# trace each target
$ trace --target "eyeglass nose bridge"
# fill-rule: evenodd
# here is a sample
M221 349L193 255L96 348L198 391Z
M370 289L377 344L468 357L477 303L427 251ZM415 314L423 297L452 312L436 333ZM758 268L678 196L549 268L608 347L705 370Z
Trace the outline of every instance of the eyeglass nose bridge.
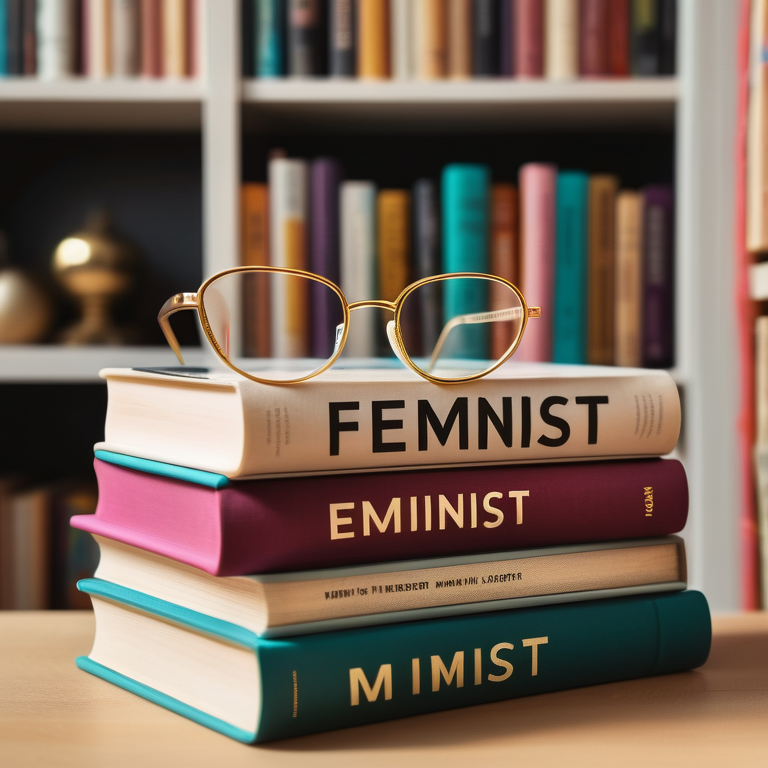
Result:
M350 312L357 309L370 307L375 308L380 308L389 310L394 313L397 307L396 303L383 300L363 300L348 304L348 308Z

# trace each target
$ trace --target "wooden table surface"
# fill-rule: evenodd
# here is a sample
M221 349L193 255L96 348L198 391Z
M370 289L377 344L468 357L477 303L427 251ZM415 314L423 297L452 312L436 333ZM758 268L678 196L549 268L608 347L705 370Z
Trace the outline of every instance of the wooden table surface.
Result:
M705 667L692 672L578 689L410 718L254 747L242 745L76 669L73 658L89 652L93 634L93 615L89 612L0 612L0 767L5 768L28 766L130 766L141 768L156 766L383 766L401 768L408 766L551 766L605 768L676 766L753 766L768 767L768 613L759 613L716 618L712 653Z

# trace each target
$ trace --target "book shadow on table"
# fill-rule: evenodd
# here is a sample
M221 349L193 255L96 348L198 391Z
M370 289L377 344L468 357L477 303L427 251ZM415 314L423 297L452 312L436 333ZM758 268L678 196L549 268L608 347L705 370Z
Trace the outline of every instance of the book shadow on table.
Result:
M765 722L768 717L768 700L758 695L768 687L764 661L768 644L768 631L744 635L719 634L715 639L709 659L700 669L687 672L568 690L449 710L283 741L259 745L260 749L288 753L334 751L424 749L476 743L492 746L494 739L507 743L510 735L528 736L536 732L574 732L582 728L594 728L598 723L604 733L632 722L640 732L659 722L677 730L681 722L711 720L715 728L727 714L740 718L755 718ZM726 695L735 691L755 691L761 703L756 704L755 697Z

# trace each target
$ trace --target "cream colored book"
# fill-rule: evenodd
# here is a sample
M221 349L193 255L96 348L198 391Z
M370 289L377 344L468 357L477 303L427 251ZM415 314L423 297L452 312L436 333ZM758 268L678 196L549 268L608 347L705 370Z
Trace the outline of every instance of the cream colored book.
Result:
M165 557L116 541L95 535L102 555L94 577L245 628L260 636L275 637L454 615L664 591L683 590L686 585L686 561L683 541L676 536L457 556L279 574L217 577Z
M746 203L746 248L752 252L768 251L768 64L765 60L764 51L768 42L768 0L752 0L750 28L751 35L750 47L749 95L747 133L747 155L746 168L747 180Z
M207 372L203 369L106 369L100 373L108 382L108 403L104 441L96 448L221 474L231 478L419 468L450 465L473 465L660 456L674 449L680 430L680 400L674 380L663 370L509 362L480 380L452 385L433 385L394 360L386 367L344 367L341 362L309 382L287 386L259 384L231 371ZM456 361L456 370L476 369L476 361ZM292 360L271 363L286 371ZM306 368L306 360L293 363Z
M447 73L447 13L446 0L413 0L415 13L414 38L415 58L415 77L419 80L433 80L445 78Z
M185 0L163 0L162 21L162 35L163 73L165 77L176 79L186 77L186 66L188 37L186 7Z
M578 0L546 0L544 16L544 74L546 79L555 80L569 80L579 78L578 58L579 33L578 20L579 5Z
M623 190L618 194L616 202L616 255L615 328L614 338L615 348L615 364L623 366L641 366L642 359L643 246L642 242L643 196L637 191Z
M391 76L396 80L410 80L414 78L415 66L414 23L417 5L423 0L390 0L389 4L390 24L391 33L389 38L390 46Z

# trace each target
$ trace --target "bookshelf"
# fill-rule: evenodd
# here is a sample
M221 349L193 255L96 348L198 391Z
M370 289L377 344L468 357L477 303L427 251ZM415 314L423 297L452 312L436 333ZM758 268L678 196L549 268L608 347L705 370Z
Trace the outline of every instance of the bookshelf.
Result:
M736 609L741 599L740 537L741 493L737 447L738 385L737 335L734 308L734 181L738 3L715 0L679 0L678 77L661 79L559 83L528 81L491 81L415 83L307 80L242 81L240 71L239 3L235 0L208 0L202 3L201 46L202 80L185 82L0 81L0 132L8 131L179 132L198 134L201 147L202 262L198 270L206 275L239 263L239 195L245 138L346 134L364 136L374 132L401 136L426 134L514 134L521 131L558 131L564 140L595 129L616 132L656 131L669 136L674 144L674 174L677 197L676 330L677 363L673 372L684 396L684 425L679 452L688 470L691 495L690 522L686 530L691 584L705 591L715 610ZM160 347L85 349L28 346L0 348L0 382L56 385L72 382L96 384L98 368L108 365L155 365L174 360L171 351ZM204 351L190 350L189 362L203 361ZM197 288L181 282L169 292Z

